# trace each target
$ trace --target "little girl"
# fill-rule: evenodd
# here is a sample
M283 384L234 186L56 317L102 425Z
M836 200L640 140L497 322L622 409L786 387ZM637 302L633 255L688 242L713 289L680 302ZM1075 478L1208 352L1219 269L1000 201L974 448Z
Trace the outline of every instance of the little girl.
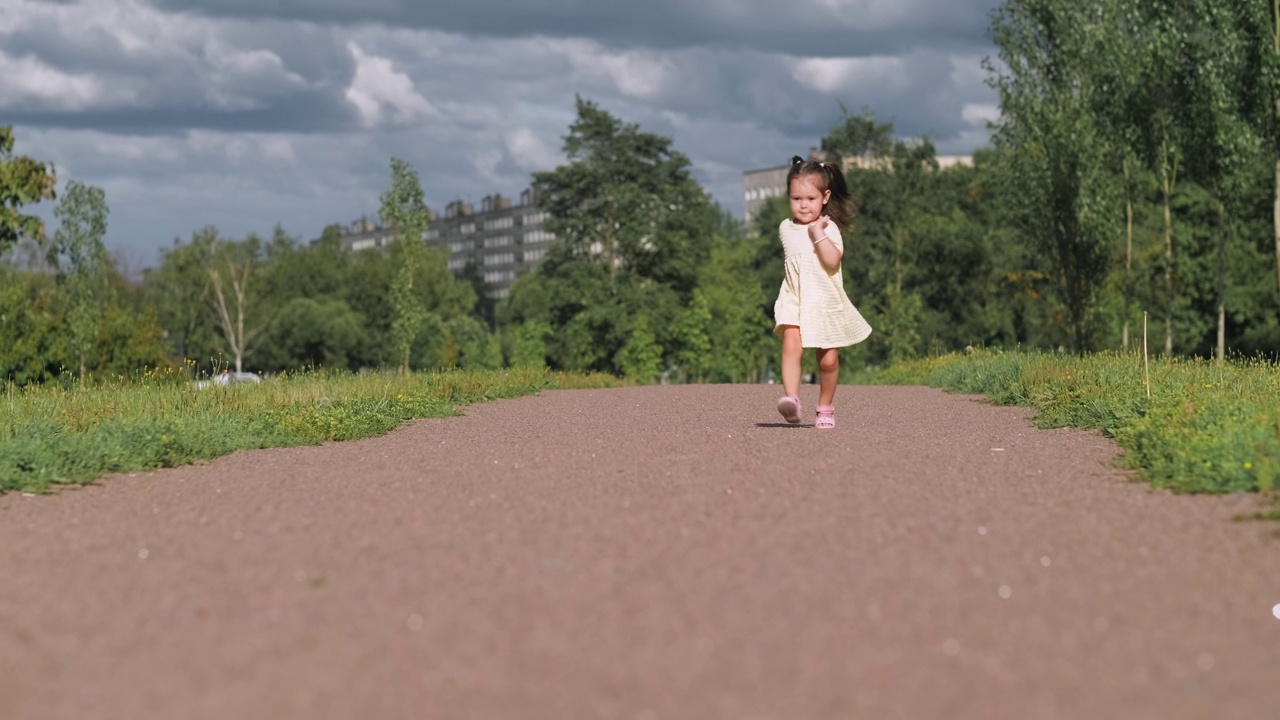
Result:
M863 342L873 330L848 298L844 290L840 263L843 252L841 230L851 228L853 213L852 201L841 169L830 163L804 160L795 156L787 177L792 217L781 223L780 237L785 253L785 274L775 306L776 332L782 340L782 378L785 395L777 402L778 410L789 423L796 424L801 420L801 404L798 396L803 348L817 348L820 387L815 426L820 429L835 428L833 403L839 376L837 348Z

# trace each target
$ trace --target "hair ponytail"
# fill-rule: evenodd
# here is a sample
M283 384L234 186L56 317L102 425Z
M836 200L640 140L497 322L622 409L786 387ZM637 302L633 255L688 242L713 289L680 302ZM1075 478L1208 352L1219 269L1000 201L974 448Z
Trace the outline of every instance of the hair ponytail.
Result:
M852 228L855 211L852 197L848 189L844 174L838 165L824 161L804 160L798 156L793 156L791 166L787 178L788 191L792 180L802 176L818 176L820 189L830 191L830 197L823 211L843 232Z

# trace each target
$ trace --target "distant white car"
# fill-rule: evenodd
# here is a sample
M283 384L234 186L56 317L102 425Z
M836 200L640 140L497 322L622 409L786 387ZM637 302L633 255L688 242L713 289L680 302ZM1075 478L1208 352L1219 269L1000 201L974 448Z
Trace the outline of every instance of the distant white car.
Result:
M259 384L261 380L260 376L254 373L248 372L234 372L226 371L208 380L196 381L196 387L201 389L213 386L228 386L248 383L255 384Z

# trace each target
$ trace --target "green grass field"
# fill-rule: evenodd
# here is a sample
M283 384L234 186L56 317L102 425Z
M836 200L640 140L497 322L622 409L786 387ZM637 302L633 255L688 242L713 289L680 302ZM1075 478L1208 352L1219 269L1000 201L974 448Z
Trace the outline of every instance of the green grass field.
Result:
M1280 475L1280 367L1262 362L1216 362L1162 358L1150 360L1149 384L1141 355L1102 354L1080 357L1052 354L978 351L900 363L874 375L877 384L924 384L954 391L985 395L997 404L1030 406L1037 409L1036 423L1043 427L1068 427L1096 429L1115 439L1124 450L1123 463L1156 486L1182 493L1274 492Z
M177 378L151 377L83 387L5 387L0 403L0 491L44 492L53 484L89 482L104 475L183 465L246 449L311 445L328 441L364 438L384 434L408 419L451 416L454 406L526 395L553 388L612 387L624 382L607 375L572 375L540 370L511 369L502 371L448 372L407 375L387 374L364 375L314 373L266 379L261 384L196 389L192 383Z

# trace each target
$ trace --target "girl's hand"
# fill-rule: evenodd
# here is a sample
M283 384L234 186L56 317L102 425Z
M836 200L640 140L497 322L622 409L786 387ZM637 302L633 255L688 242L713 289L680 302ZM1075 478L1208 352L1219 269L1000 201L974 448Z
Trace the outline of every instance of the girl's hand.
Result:
M812 242L816 243L826 236L826 232L830 219L826 215L822 215L816 220L808 225L808 233Z

